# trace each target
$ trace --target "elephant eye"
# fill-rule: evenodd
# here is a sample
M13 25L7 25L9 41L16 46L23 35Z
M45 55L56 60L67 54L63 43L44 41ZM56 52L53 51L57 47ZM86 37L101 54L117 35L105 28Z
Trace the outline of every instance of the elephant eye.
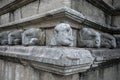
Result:
M95 38L97 36L95 35L91 35L92 38Z
M26 34L26 36L32 36L32 34L28 33L30 34Z
M11 37L14 37L14 35L11 35Z
M69 30L71 29L67 29L67 32L71 31Z
M55 29L56 33L60 32L57 30L56 30Z

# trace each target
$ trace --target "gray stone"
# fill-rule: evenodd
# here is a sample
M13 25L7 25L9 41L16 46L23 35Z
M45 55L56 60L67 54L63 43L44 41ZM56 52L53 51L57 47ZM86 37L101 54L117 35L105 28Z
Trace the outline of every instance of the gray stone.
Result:
M21 9L20 7L19 9L15 10L14 13L14 20L17 21L15 20L20 20L22 18Z
M32 46L28 47L20 46L0 46L0 55L5 57L9 56L9 57L13 58L13 57L17 59L12 61L16 62L18 58L19 61L20 59L20 61L23 65L27 65L27 64L37 69L46 71L62 75L68 75L80 72L84 72L84 71L88 70L93 63L94 58L92 56L90 52L90 51L83 49L78 48L74 48L68 47L70 48L64 47L46 47ZM28 60L26 61L23 60Z
M99 32L95 31L94 29L88 28L82 28L82 30L80 30L79 34L79 38L78 42L80 47L86 47L90 48L91 46L91 48L96 47L96 48L100 47L101 40L100 36L101 36Z
M16 0L0 0L0 8L1 8L5 6L14 1Z
M117 48L120 48L120 35L114 35L114 36L116 39Z
M120 1L118 0L114 0L113 6L117 9L120 9Z
M120 19L120 16L114 16L113 19L113 25L117 27L120 27L120 21L119 23Z
M101 47L106 48L116 48L116 40L112 35L105 33L101 33Z
M39 0L37 0L21 8L22 14L22 18L24 18L32 16L36 14L37 14L38 11L36 10L38 10Z
M56 46L73 46L73 39L72 30L69 24L64 23L60 23L62 24L58 24L55 28L54 31L53 39L52 37L51 44L49 45Z
M86 16L87 19L91 21L99 24L103 25L107 24L105 22L105 16L103 11L96 7L91 4L85 0L71 0L71 5L72 9L73 9L80 12L81 13L85 16Z
M10 21L9 17L9 13L5 13L7 14L1 15L1 24L4 24L9 23L9 19Z
M0 35L0 44L3 45L7 45L8 43L8 37L9 31L4 31L6 32L1 32Z
M20 45L22 42L22 34L23 30L16 30L11 32L10 32L8 36L8 44L11 45Z
M45 33L40 30L42 29L35 28L31 28L26 30L22 33L22 44L26 46L31 45L44 45L45 41Z
M45 0L41 0L39 7L39 13L42 13L55 9L67 6L68 7L72 6L71 5L71 1L69 0L51 0L47 1Z

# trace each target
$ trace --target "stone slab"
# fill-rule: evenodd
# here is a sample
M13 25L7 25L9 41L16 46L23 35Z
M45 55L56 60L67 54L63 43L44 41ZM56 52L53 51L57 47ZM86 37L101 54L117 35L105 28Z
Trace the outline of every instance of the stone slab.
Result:
M44 47L32 46L28 47L20 46L0 46L0 56L4 56L6 59L7 57L12 59L16 58L16 60L20 60L20 61L23 65L27 64L33 66L33 67L38 69L43 70L50 72L52 72L58 74L64 75L68 75L76 73L85 71L90 68L90 66L93 62L94 59L89 51L84 49L76 48L59 47ZM11 61L15 62L14 60Z
M64 17L65 18L71 19L69 21L71 20L80 24L81 24L85 25L84 24L88 26L96 29L101 30L104 32L112 33L113 35L113 33L116 34L120 33L120 28L116 27L118 28L114 27L110 27L110 26L108 27L98 24L89 20L79 12L70 8L66 7L60 7L62 8L55 9L47 12L43 14L39 14L29 17L22 19L12 22L1 25L0 24L0 29L4 29L2 28L7 29L8 27L10 28L17 27L26 26L36 23L40 23L42 21L49 20L49 21L53 19L58 19L58 17L60 21L61 17L63 21L67 20L62 18ZM41 26L44 28L44 25L38 25Z
M95 61L98 62L102 62L111 60L115 59L119 59L120 57L120 49L89 49L94 57L95 57Z

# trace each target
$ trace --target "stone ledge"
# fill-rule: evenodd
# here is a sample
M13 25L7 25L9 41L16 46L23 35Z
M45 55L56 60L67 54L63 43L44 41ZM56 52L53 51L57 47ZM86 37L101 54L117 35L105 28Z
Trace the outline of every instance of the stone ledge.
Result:
M12 22L6 24L0 25L0 30L7 29L8 27L10 28L14 27L18 27L27 25L35 23L37 23L43 20L43 21L48 19L59 18L64 18L62 17L68 18L77 22L81 24L87 25L88 26L102 31L105 32L112 34L120 34L120 29L119 27L105 26L99 24L94 22L91 21L93 20L90 20L86 19L86 17L82 15L82 14L77 11L67 7L60 7L62 8L55 9L42 14L38 14L27 18L22 19Z
M90 51L84 49L76 48L59 47L46 47L32 46L28 47L20 46L0 46L0 59L2 59L14 62L18 61L24 65L28 65L38 69L46 71L51 72L62 75L68 75L76 73L83 72L89 69L91 65L92 64L94 59L91 54Z
M89 49L92 54L92 56L96 57L95 58L95 62L100 62L98 63L104 62L115 59L119 59L120 57L120 49L119 48L117 49Z
M23 65L28 65L34 68L41 70L50 72L61 75L69 75L77 73L81 73L86 71L90 69L91 68L98 67L99 65L100 64L111 61L117 60L119 59L120 61L120 49L102 49L86 48L87 49L82 48L66 47L60 47L36 46L31 46L27 47L23 46L0 46L0 59L6 60L8 61L20 63Z
M18 8L23 6L33 1L36 1L34 0L16 0L6 5L1 8L0 9L0 15L13 11Z
M109 15L115 16L120 15L120 9L116 10L118 9L116 9L112 6L108 4L102 0L85 0L87 1L93 5L97 7L102 10Z

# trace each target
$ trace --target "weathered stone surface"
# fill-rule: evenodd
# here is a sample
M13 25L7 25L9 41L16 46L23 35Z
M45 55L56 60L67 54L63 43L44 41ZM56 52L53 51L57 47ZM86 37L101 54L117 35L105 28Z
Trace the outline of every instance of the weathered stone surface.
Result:
M36 28L32 28L25 30L22 34L22 44L27 46L30 45L44 45L45 41L45 33L40 30L42 29Z
M53 38L51 40L51 44L49 45L56 46L73 46L73 37L72 30L69 24L64 23L60 23L62 24L59 24L55 27L54 32Z
M120 58L120 54L118 53L120 53L120 49L89 49L91 52L92 56L96 57L95 58L95 61L98 62L107 61L111 60L118 59Z
M45 33L46 31L46 46L49 46L51 42L51 40L54 34L54 29L46 29Z
M1 32L0 35L0 44L3 45L7 45L8 43L8 37L9 31L4 31L6 32Z
M117 27L120 27L120 16L114 16L113 19L113 25Z
M15 10L14 13L14 20L18 20L22 18L22 12L21 14L22 11L20 7L19 9Z
M22 42L22 34L23 30L16 30L11 32L10 32L8 36L8 44L11 45L20 45Z
M39 13L43 13L47 11L48 11L59 8L66 6L69 7L71 6L71 1L69 0L51 0L47 1L45 0L41 0L39 6Z
M85 0L72 0L71 3L71 7L76 10L83 14L85 16L86 16L87 19L96 23L98 23L102 25L106 25L105 20L105 16L103 11L98 8L97 8L91 4L89 3Z
M21 8L22 12L22 18L29 17L34 15L37 14L38 10L39 0L35 1Z
M101 33L101 47L108 48L116 48L116 40L113 36L106 33Z
M112 5L113 4L113 0L102 0L109 5Z
M63 75L67 75L76 73L85 71L90 68L90 66L93 62L94 58L92 57L90 52L88 50L76 48L59 47L40 47L36 46L38 47L33 46L31 47L15 46L1 46L0 49L0 55L3 56L9 57L13 57L19 60L20 58L20 62L24 65L28 64L29 65L33 66L33 67L38 69L43 70L54 73ZM23 61L26 60L28 61ZM13 61L15 61L14 59Z
M79 34L79 38L78 42L80 47L85 47L92 48L96 47L96 48L100 47L101 39L101 37L99 36L101 36L99 32L95 31L94 29L88 28L82 28L82 30L80 30Z
M117 48L120 48L120 35L114 35L114 36L116 39Z
M0 8L14 1L16 0L0 0Z
M9 13L6 14L2 15L1 16L1 24L4 24L9 23L9 19L10 21L9 17Z
M114 0L114 4L113 5L116 9L120 9L120 1L118 0Z

